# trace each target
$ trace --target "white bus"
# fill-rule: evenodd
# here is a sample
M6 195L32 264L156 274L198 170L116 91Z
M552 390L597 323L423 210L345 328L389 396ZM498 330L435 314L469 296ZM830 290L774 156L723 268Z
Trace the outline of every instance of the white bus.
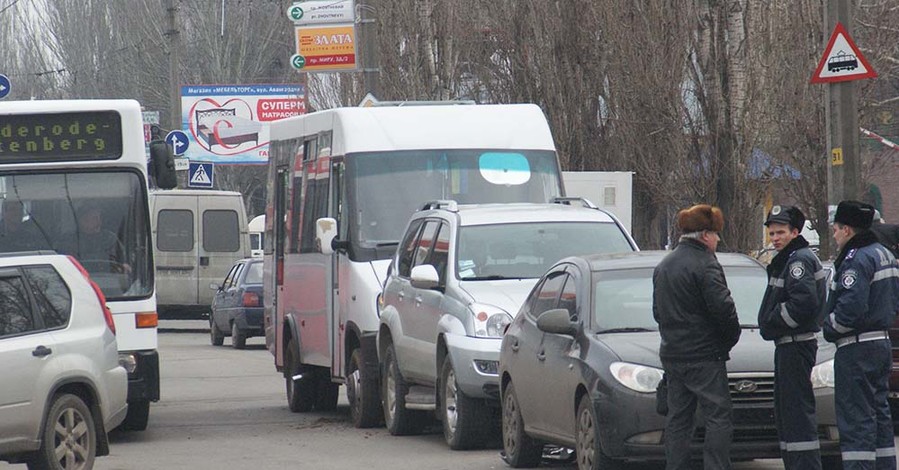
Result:
M378 323L377 301L391 258L410 216L428 200L450 199L463 203L514 202L548 202L552 197L564 195L555 147L546 119L537 105L440 105L333 109L272 122L264 245L264 292L266 344L275 357L276 369L284 374L289 406L293 411L324 410L336 407L338 386L345 383L354 423L358 428L377 425L381 418L376 337ZM336 228L334 244L316 237L316 228L329 226Z
M51 250L76 257L101 288L114 315L120 361L128 371L128 415L122 427L131 430L144 430L147 424L150 402L158 400L160 395L156 308L148 199L147 167L140 105L133 100L61 100L43 101L0 102L0 252Z

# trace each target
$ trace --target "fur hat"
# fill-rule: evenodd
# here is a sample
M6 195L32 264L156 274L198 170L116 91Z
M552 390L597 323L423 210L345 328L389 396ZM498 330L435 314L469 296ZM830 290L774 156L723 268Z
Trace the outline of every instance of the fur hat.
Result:
M836 210L834 218L834 222L860 229L869 229L873 221L875 209L871 205L858 201L846 200L840 202Z
M704 231L722 232L724 225L723 213L720 208L705 204L699 204L686 209L679 211L677 218L677 225L683 233L688 233Z

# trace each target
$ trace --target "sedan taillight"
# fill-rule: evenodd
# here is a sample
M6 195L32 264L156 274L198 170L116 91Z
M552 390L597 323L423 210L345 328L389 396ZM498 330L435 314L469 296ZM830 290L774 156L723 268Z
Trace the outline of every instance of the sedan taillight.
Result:
M242 306L247 307L260 307L260 302L258 294L253 292L244 292L242 298Z
M73 256L68 256L68 258L76 267L90 284L96 295L103 311L106 324L113 334L116 334L116 330L114 320L111 312L107 305L105 296L99 286L94 282L85 268Z

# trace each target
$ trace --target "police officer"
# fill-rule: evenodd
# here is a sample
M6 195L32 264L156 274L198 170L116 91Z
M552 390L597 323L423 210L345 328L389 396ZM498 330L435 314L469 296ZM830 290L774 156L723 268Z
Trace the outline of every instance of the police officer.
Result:
M805 223L805 216L798 208L790 206L773 206L765 223L770 238L777 253L767 268L769 281L758 315L758 322L763 339L775 342L775 417L785 469L821 469L820 446L816 430L815 401L810 375L816 361L817 343L816 332L820 331L819 323L826 303L826 275L818 258L809 248L809 244L800 233Z
M824 335L827 340L836 344L837 349L834 362L836 415L840 438L843 466L845 470L870 469L896 469L896 450L894 445L891 415L887 399L889 376L892 363L888 328L892 325L899 303L899 267L892 253L879 243L871 229L875 209L867 204L855 201L839 202L834 218L833 235L840 251L835 262L835 274L827 307L829 314L824 323Z

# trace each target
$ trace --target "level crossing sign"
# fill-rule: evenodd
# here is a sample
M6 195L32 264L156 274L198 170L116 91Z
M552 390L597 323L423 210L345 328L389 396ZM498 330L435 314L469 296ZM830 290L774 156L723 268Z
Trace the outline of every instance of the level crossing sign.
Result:
M876 78L877 74L862 54L842 24L838 22L833 32L823 55L811 79L811 83L829 83L871 78Z
M197 188L213 188L213 163L190 162L188 172L189 177L188 182L188 187Z

